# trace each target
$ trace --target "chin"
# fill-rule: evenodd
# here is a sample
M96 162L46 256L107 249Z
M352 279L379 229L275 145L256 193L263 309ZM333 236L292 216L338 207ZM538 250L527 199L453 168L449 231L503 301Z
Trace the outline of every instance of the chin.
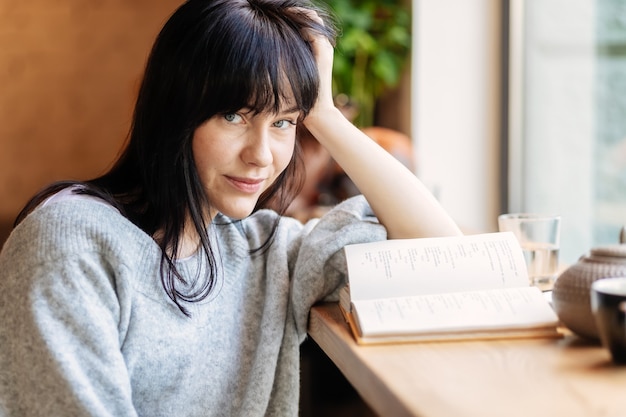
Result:
M233 196L221 198L219 201L214 201L212 207L218 212L232 219L240 220L250 216L258 203L260 195L249 195L245 196Z
M249 207L234 207L224 208L218 211L228 217L232 219L240 220L245 218L251 215L254 209L254 206Z

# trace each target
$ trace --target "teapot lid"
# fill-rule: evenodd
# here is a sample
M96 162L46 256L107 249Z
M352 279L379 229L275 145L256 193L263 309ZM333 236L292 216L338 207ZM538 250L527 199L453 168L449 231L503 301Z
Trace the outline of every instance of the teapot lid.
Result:
M611 245L596 247L590 250L590 254L593 256L609 257L620 258L626 258L626 244L617 244Z

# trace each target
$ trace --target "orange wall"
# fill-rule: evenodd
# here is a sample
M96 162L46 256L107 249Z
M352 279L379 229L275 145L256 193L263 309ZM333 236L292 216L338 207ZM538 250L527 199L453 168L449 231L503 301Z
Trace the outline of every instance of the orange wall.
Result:
M0 222L11 221L28 198L41 187L55 180L72 178L83 179L97 175L107 168L125 139L131 116L134 97L151 44L163 23L182 0L53 0L0 1Z
M107 169L124 142L129 126L135 94L150 47L161 26L182 0L22 0L18 1L0 1L0 225L11 222L29 197L42 187L55 180L68 179L87 179L98 175ZM378 118L378 123L410 134L408 82L405 78L404 85L384 98Z

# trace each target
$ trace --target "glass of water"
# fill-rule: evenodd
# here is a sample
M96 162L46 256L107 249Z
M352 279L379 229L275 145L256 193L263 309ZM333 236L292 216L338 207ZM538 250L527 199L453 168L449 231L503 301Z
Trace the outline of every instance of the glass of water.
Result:
M511 213L499 215L498 220L499 231L512 231L517 238L523 251L528 271L530 285L536 286L545 291L551 290L559 272L560 225L561 221L560 216L529 213Z

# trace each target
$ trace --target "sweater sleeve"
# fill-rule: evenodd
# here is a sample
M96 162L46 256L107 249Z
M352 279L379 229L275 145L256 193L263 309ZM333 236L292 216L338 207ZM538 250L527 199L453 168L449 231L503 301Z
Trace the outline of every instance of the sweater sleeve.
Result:
M120 333L121 314L118 295L125 290L116 285L114 268L106 262L106 251L76 250L82 237L98 235L89 225L89 219L80 218L59 220L38 213L26 219L14 232L0 255L0 414L7 417L20 416L78 415L101 416L136 416L132 403L130 380L120 348ZM61 243L61 238L70 229L72 237L72 251Z
M387 235L386 230L378 221L374 215L369 205L363 196L357 196L343 202L322 217L304 239L300 247L294 270L292 298L297 329L302 341L306 334L309 310L314 303L323 299L330 300L337 300L337 292L345 282L346 270L345 254L343 250L344 246L351 244L385 240Z

